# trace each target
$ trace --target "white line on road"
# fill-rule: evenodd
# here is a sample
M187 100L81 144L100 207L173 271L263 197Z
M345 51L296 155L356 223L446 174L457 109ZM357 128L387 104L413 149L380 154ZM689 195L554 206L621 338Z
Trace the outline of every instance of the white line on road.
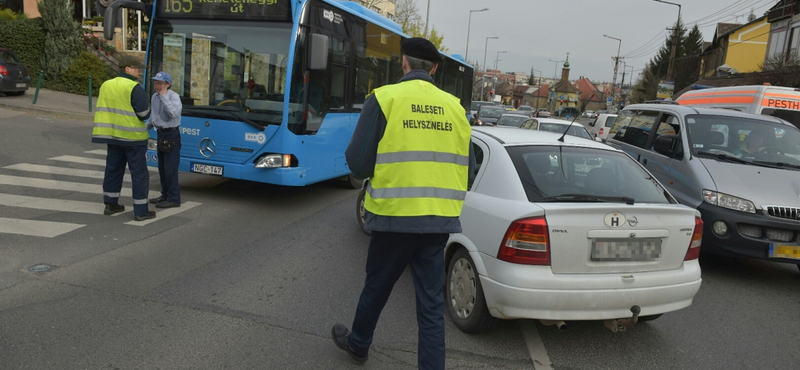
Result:
M0 175L0 184L5 185L20 186L53 190L61 190L101 195L103 194L102 185L98 185L83 183L31 178L4 175ZM130 188L123 188L121 191L121 197L131 197L132 193ZM150 191L147 198L154 198L160 196L160 191Z
M193 202L183 202L180 207L172 208L168 208L161 210L156 208L156 217L152 219L144 221L134 221L126 222L127 225L142 226L158 221L163 218L175 215L188 210L197 206L201 205L201 203Z
M107 150L98 149L96 150L85 151L84 153L89 154L93 154L106 156L107 154Z
M534 320L520 320L520 327L530 355L534 365L534 370L553 370L552 364L547 353L543 343L539 335Z
M84 164L101 166L106 167L106 160L104 159L91 158L75 156L67 155L63 155L57 157L49 158L49 160L61 161L66 162ZM148 170L152 172L158 172L158 169L153 167L148 166Z
M50 238L73 231L84 226L83 224L75 224L58 222L40 221L27 220L7 218L0 218L0 233L4 233L17 234L31 236L46 237Z
M105 207L99 202L88 202L67 200L59 199L43 198L26 196L0 193L0 205L4 206L17 207L64 212L83 213L87 214L102 215ZM112 216L117 216L123 213L119 213Z
M86 170L60 167L23 163L5 166L4 168L8 169L32 172L82 177L97 179L104 179L104 171ZM124 176L124 181L131 182L130 175L126 173Z

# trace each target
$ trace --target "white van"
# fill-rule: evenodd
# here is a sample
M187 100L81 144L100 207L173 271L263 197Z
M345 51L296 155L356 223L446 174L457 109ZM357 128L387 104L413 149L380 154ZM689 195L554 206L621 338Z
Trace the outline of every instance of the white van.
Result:
M677 98L676 102L681 105L730 109L753 114L774 116L785 120L800 128L800 89L766 85L751 85L749 86L721 87L688 91Z

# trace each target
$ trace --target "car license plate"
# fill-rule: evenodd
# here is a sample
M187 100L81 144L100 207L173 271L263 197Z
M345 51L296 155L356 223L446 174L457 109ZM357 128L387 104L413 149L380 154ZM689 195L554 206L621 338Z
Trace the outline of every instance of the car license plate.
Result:
M200 164L192 164L191 171L192 172L221 176L223 175L223 166L215 166Z
M771 243L770 245L769 256L773 258L779 258L800 259L800 245L793 244L789 244Z
M18 88L23 88L27 86L27 84L25 83L17 83L16 86Z
M592 246L591 261L651 261L659 259L662 245L662 240L659 238L640 238L638 239L596 239L592 241Z

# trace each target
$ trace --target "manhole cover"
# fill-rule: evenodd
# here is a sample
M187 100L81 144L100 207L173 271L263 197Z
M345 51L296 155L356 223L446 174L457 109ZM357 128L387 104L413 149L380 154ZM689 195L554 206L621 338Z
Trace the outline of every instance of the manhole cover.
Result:
M51 270L51 266L46 264L38 264L29 268L29 271L32 272L46 272Z

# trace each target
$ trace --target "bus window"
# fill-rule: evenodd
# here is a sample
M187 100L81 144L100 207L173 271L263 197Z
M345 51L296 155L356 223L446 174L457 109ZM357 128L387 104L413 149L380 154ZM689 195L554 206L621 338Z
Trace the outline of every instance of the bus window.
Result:
M769 108L763 108L760 114L764 115L773 116L788 121L800 129L800 111Z

